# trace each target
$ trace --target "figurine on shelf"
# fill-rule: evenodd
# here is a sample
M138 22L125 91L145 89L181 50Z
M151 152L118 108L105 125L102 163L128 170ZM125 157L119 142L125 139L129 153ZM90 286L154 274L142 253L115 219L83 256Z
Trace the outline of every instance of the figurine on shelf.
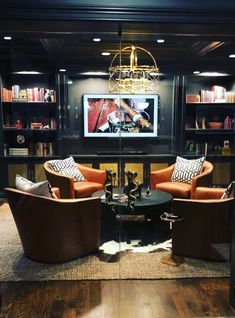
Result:
M127 178L127 182L124 187L124 192L128 197L128 203L127 207L130 212L133 212L137 196L137 194L139 198L141 198L141 194L142 184L143 183L138 180L135 180L137 176L137 173L127 169L125 170L125 174Z
M19 101L27 101L27 94L26 90L21 89L19 93Z
M222 155L230 155L231 153L230 143L229 140L224 140L223 146L221 150L222 151Z
M46 89L46 91L44 97L44 101L47 102L51 102L52 101L51 97L51 93L49 89Z

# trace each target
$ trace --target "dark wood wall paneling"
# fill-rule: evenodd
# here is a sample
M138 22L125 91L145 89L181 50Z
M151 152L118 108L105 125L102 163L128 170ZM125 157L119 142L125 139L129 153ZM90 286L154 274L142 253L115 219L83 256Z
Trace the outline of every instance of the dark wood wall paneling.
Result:
M172 95L175 83L173 77L160 79L160 102L158 114L158 121L159 125L157 138L121 138L121 143L119 138L96 138L84 137L83 126L83 114L82 95L87 93L92 94L108 94L108 80L99 78L77 79L72 78L73 80L73 85L69 85L68 96L68 103L70 106L69 116L70 116L69 126L62 134L61 147L62 155L64 156L68 154L93 154L97 151L106 151L110 150L117 151L121 147L123 151L135 150L136 151L140 150L148 153L149 154L168 154L173 151L172 146L172 133L174 128L173 117L174 112L173 93ZM75 119L75 106L78 110L78 120Z

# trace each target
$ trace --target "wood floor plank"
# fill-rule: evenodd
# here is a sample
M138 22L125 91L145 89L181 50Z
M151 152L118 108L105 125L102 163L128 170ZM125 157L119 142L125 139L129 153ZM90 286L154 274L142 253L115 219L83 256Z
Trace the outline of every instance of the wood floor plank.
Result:
M40 282L14 282L0 283L1 309L0 314L0 318L14 318L18 317L27 318L141 318L185 318L226 317L235 317L235 311L229 303L229 278L217 278L197 279L160 280L134 280L112 281L62 281Z

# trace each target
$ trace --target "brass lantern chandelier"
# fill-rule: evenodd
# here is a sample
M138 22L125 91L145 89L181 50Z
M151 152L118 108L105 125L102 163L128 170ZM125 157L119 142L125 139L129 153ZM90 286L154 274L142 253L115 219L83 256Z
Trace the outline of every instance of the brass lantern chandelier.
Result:
M159 69L154 58L150 52L143 48L138 46L133 45L124 48L119 51L114 57L111 62L109 69L109 90L111 93L134 94L149 94L158 93L159 83ZM138 65L138 55L145 53L145 54L150 62L150 65ZM122 64L123 57L127 56L129 57L129 65Z

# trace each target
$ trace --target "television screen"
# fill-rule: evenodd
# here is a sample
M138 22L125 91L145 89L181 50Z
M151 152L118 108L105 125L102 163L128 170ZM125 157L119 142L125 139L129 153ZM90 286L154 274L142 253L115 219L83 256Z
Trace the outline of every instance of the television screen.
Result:
M122 95L106 94L108 95L100 94L83 94L84 120L84 137L150 137L157 136L158 116L158 95Z

